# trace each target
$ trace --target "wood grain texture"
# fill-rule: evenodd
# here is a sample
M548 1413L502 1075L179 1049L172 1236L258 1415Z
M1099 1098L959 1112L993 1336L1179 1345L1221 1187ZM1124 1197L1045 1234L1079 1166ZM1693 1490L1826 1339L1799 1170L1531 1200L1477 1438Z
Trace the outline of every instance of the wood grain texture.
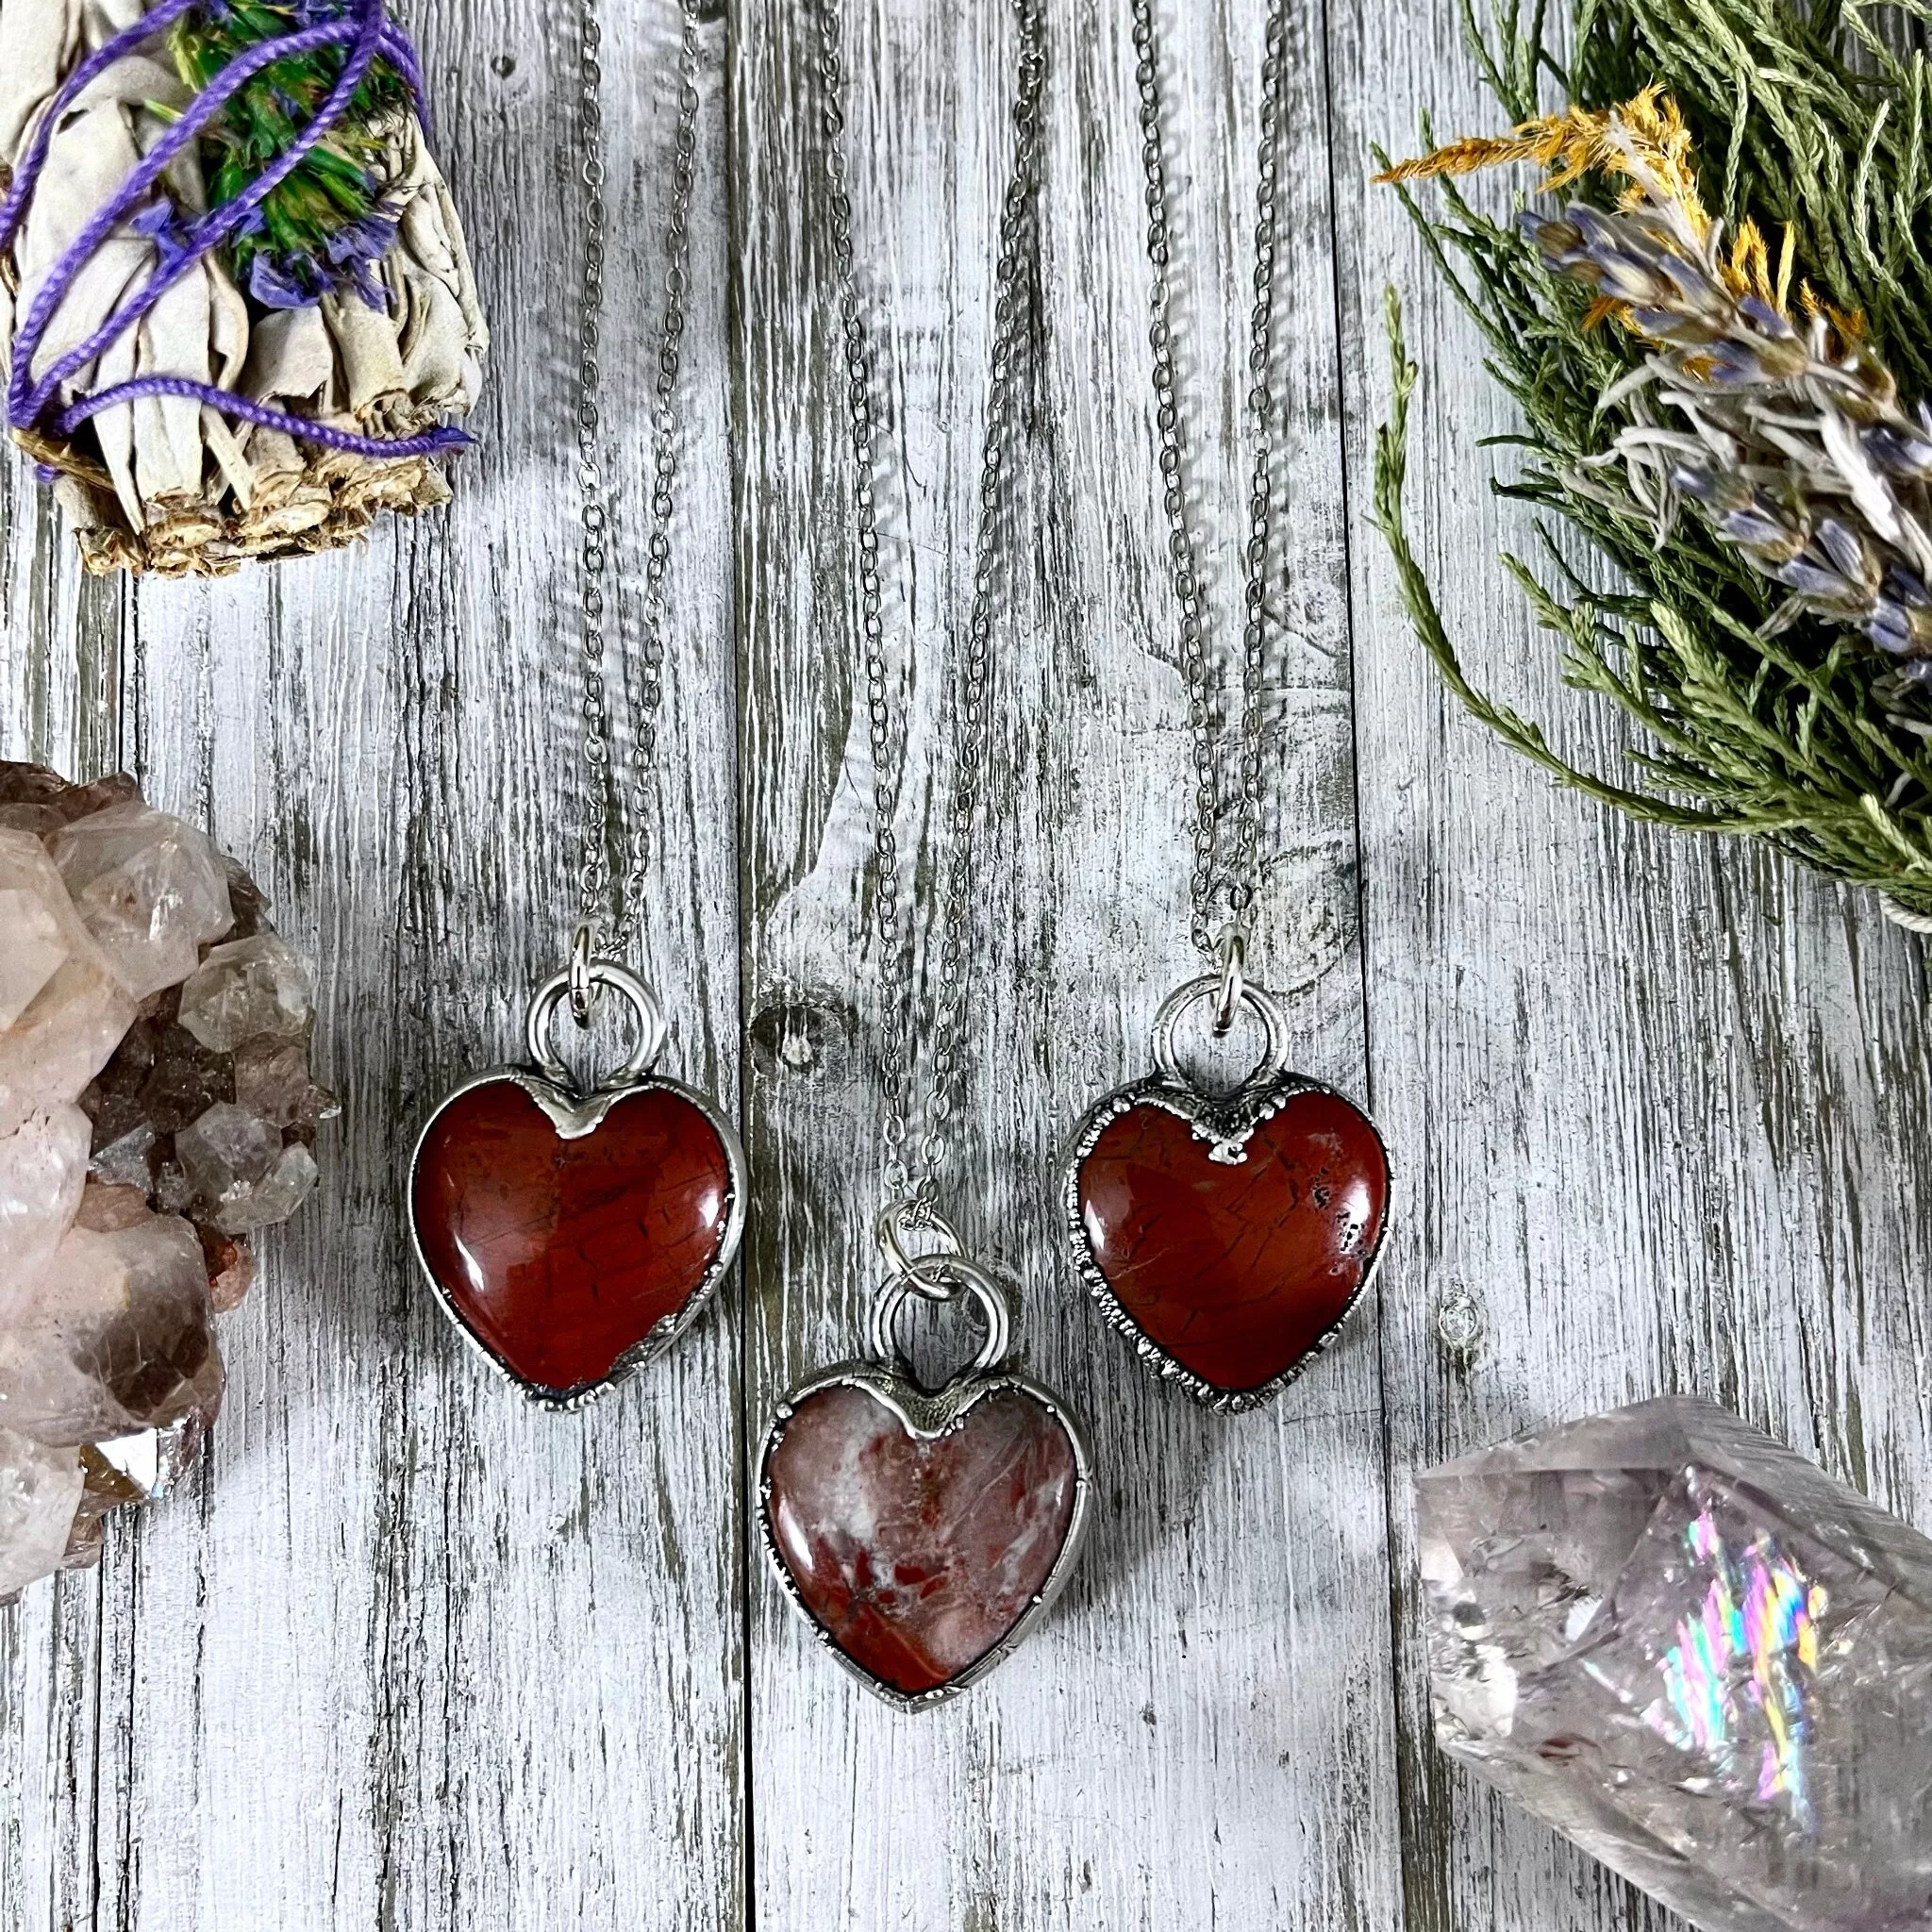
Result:
M446 1082L516 1048L523 1001L567 941L575 740L571 301L581 235L574 183L575 7L411 4L495 336L479 448L453 508L348 555L209 586L91 583L22 464L0 465L0 748L89 774L128 763L154 798L208 824L270 890L283 928L321 964L319 1058L346 1102L323 1148L325 1182L224 1332L232 1367L213 1454L190 1490L114 1527L101 1571L69 1575L0 1613L0 1925L255 1932L258 1927L1567 1932L1663 1927L1668 1916L1452 1771L1429 1743L1408 1481L1415 1468L1500 1434L1671 1387L1715 1394L1932 1528L1926 987L1920 949L1873 908L1745 849L1664 836L1554 791L1459 714L1408 636L1366 515L1383 287L1403 287L1421 397L1414 520L1470 658L1573 748L1613 760L1620 741L1561 688L1491 556L1524 534L1482 485L1475 436L1511 426L1397 208L1366 182L1370 143L1489 125L1471 64L1438 0L1294 0L1276 373L1282 450L1259 974L1291 998L1296 1061L1370 1102L1396 1163L1395 1227L1377 1293L1313 1372L1261 1415L1218 1420L1150 1384L1079 1290L1052 1238L1054 1158L1087 1104L1143 1068L1160 997L1196 968L1186 937L1187 709L1161 558L1141 182L1125 0L1048 0L1048 134L1031 366L999 633L969 1058L944 1202L974 1245L1017 1284L1025 1362L1091 1422L1101 1476L1094 1540L1069 1595L1008 1662L955 1706L908 1721L872 1700L811 1644L753 1557L749 1459L792 1379L860 1347L879 1198L878 968L862 890L871 774L856 658L846 456L804 9L729 0L707 19L659 864L646 923L646 967L677 1018L671 1064L739 1109L758 1185L741 1278L670 1360L576 1419L528 1412L485 1377L418 1290L396 1221L399 1167ZM930 882L951 643L970 588L997 198L1007 169L1013 24L1004 7L848 0L852 197L885 402L878 475L894 675L910 722L901 845ZM1212 613L1224 640L1236 616L1244 523L1241 417L1263 8L1254 0L1160 6L1190 486ZM612 235L605 364L620 561L640 577L675 16L663 0L604 7ZM1481 1304L1488 1339L1470 1361L1436 1340L1452 1287Z
M59 1577L0 1616L0 1924L36 1927L85 1923L92 1896L95 1770L99 1740L96 1697L102 1650L103 1593L100 1576L85 1573ZM83 579L73 542L25 465L8 459L0 477L0 692L4 692L6 755L42 757L89 773L111 769L118 756L120 657L115 598L109 587Z
M399 1172L423 1114L455 1076L520 1052L523 1000L565 951L575 912L575 448L569 275L582 245L574 144L575 9L486 4L412 9L496 337L486 399L452 512L378 530L366 550L213 585L114 587L128 759L156 801L206 822L272 893L284 931L320 964L319 1064L342 1091L344 1112L321 1147L329 1184L263 1251L263 1283L225 1328L231 1389L212 1457L191 1492L118 1531L99 1576L62 1581L58 1623L35 1607L8 1619L24 1803L20 1925L93 1923L182 1932L263 1926L719 1926L740 1924L742 1810L736 1324L708 1321L660 1370L580 1418L537 1414L484 1375L417 1285L399 1224ZM661 881L647 918L646 967L678 1019L669 1063L732 1096L737 1010L728 386L724 345L723 21L706 25L706 155L696 240L666 739ZM611 230L606 363L637 373L655 358L677 21L659 7L612 10L622 51L607 77ZM43 634L8 632L24 678L49 691L27 741L87 767L108 761L66 723L78 700L39 666L74 658L51 586L32 607ZM622 503L644 501L648 403L637 380L608 385L609 442ZM68 569L65 541L15 515L15 577ZM628 587L641 577L641 519L620 520L613 566Z
M1051 5L1042 289L1030 323L1037 378L1017 456L1023 485L1011 612L999 626L967 1092L941 1197L970 1241L1021 1283L1025 1357L1091 1421L1102 1486L1093 1542L1059 1612L973 1695L908 1725L830 1668L765 1581L755 1595L751 1697L756 1923L769 1926L1391 1925L1397 1908L1378 1377L1369 1321L1269 1414L1218 1422L1146 1380L1074 1280L1049 1232L1053 1163L1089 1101L1147 1066L1146 1032L1160 997L1193 971L1186 916L1187 709L1158 515L1134 63L1124 7ZM877 1272L867 1235L881 1194L877 1074L869 1056L881 974L859 889L871 779L861 687L854 691L851 541L826 257L794 212L819 158L815 78L794 9L748 9L736 46L739 308L746 327L743 633L760 654L745 683L746 962L753 1057L748 1138L762 1201L749 1264L753 1413L810 1367L855 1353ZM854 225L888 404L877 491L886 508L889 633L913 720L899 838L928 879L946 798L941 695L970 586L994 239L1017 49L1008 13L908 4L849 9ZM1282 315L1287 413L1286 647L1271 673L1270 759L1287 778L1281 821L1267 837L1266 972L1299 989L1295 1047L1310 1070L1359 1089L1363 1074L1336 358L1321 52L1312 11L1297 16ZM1166 62L1191 393L1199 399L1198 514L1218 625L1238 609L1242 475L1226 458L1247 347L1245 309L1222 299L1250 260L1262 13L1246 6L1171 10Z

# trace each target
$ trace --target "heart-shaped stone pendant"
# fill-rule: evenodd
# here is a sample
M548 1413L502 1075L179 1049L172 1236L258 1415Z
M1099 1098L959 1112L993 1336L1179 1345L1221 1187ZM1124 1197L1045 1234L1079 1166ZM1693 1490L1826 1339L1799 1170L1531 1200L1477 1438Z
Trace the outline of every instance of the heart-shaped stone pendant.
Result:
M592 961L581 977L586 987L613 986L630 1001L639 1021L638 1049L618 1074L588 1094L575 1091L547 1042L557 1006L572 990L569 973L548 981L532 1004L528 1032L537 1066L499 1068L470 1078L446 1097L425 1125L411 1162L408 1195L413 1242L427 1280L447 1313L489 1362L532 1401L549 1409L575 1409L616 1385L671 1345L700 1313L734 1256L745 1211L744 1162L734 1129L708 1098L647 1070L663 1044L663 1024L650 991L620 967Z
M1275 1395L1331 1341L1369 1282L1386 1227L1390 1177L1387 1151L1371 1120L1346 1098L1317 1082L1285 1072L1285 1024L1274 1002L1257 988L1241 987L1239 996L1264 1023L1269 1045L1261 1066L1233 1093L1216 1097L1196 1089L1174 1065L1172 1032L1178 1012L1219 990L1209 976L1184 987L1164 1006L1154 1035L1158 1073L1107 1095L1084 1119L1064 1174L1061 1199L1065 1234L1081 1278L1148 1364L1208 1405L1225 1411L1253 1407Z
M887 1285L874 1321L874 1344L895 1354L890 1331L905 1293L948 1298L963 1287L981 1302L991 1332L975 1361L932 1393L886 1360L840 1364L789 1392L766 1436L759 1465L760 1524L768 1554L784 1591L842 1663L882 1699L908 1710L944 1701L993 1668L1044 1613L1072 1569L1084 1530L1091 1474L1082 1433L1057 1396L1036 1382L998 1366L1008 1339L1004 1297L983 1271L955 1253L922 1257Z

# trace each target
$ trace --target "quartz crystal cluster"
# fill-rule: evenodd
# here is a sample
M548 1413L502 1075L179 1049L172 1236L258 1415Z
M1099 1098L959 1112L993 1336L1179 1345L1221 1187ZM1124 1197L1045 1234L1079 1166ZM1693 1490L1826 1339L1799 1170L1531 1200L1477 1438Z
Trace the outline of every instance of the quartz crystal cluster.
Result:
M253 1276L250 1234L292 1213L315 1182L314 1128L335 1107L308 1074L311 989L305 965L268 926L255 884L192 825L147 808L128 777L75 787L40 766L0 763L0 1601L53 1569L93 1561L109 1510L163 1491L190 1462L221 1401L224 1373L211 1318L240 1301Z
M1932 1925L1932 1541L1724 1409L1698 1400L1668 1398L1586 1419L1457 1460L1417 1478L1419 1523L1438 1741L1451 1755L1707 1932L1900 1932Z

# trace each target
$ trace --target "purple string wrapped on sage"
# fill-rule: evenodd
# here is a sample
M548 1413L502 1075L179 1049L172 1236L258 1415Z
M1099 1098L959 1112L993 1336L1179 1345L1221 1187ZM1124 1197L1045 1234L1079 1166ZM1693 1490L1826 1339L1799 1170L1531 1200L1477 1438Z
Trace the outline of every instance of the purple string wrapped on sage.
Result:
M452 423L475 403L487 340L458 219L425 141L421 70L411 47L376 0L0 0L0 41L26 57L0 75L0 154L9 168L0 209L0 319L8 344L7 421L75 521L88 568L207 573L353 541L383 508L411 511L447 500L439 458L469 441Z

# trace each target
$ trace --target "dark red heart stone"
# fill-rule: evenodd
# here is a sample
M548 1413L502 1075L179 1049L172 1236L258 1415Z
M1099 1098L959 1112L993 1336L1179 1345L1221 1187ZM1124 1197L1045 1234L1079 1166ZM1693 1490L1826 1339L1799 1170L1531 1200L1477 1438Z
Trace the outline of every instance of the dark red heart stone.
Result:
M1312 1351L1358 1293L1381 1235L1390 1184L1386 1154L1367 1116L1337 1094L1311 1091L1295 1095L1251 1134L1238 1161L1219 1162L1190 1122L1157 1105L1135 1105L1106 1126L1077 1171L1077 1202L1094 1262L1121 1307L1153 1342L1200 1380L1227 1394L1253 1391L1291 1370Z
M730 1211L730 1166L720 1134L701 1109L678 1094L656 1088L618 1100L590 1135L565 1140L543 1109L517 1084L501 1079L461 1092L433 1120L418 1155L411 1208L423 1256L443 1293L479 1340L522 1380L550 1393L564 1394L607 1378L622 1356L689 1302L717 1257Z
M809 1613L842 1652L876 1679L908 1697L946 1685L996 1647L1024 1617L1055 1567L1070 1533L1076 1495L1076 1461L1069 1433L1046 1405L1019 1390L995 1391L970 1408L958 1427L932 1441L912 1436L892 1408L862 1388L835 1385L801 1400L766 1461L767 1520L774 1542Z

